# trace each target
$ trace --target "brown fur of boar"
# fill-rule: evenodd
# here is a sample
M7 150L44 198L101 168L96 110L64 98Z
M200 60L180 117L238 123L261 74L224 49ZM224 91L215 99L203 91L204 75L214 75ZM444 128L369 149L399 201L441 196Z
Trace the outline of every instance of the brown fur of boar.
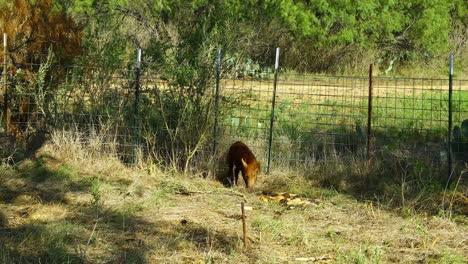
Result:
M260 170L260 162L258 162L255 156L248 146L241 141L237 141L231 145L227 157L227 162L229 166L228 180L232 180L231 185L237 185L239 174L241 172L247 188L251 188L255 185L257 178L257 174Z

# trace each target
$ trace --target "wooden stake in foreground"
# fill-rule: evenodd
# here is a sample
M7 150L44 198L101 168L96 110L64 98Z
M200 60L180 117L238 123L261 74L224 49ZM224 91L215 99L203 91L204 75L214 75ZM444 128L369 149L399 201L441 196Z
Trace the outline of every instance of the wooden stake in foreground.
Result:
M244 249L247 245L246 234L246 228L245 215L244 202L241 202L242 221L243 227L243 237Z

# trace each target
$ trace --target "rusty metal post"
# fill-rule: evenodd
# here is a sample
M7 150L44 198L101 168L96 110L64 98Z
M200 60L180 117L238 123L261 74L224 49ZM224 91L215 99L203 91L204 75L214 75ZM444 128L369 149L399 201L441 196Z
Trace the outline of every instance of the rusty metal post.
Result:
M368 166L370 169L371 163L371 138L372 110L372 86L373 76L372 69L373 65L371 64L370 63L369 74L369 86L368 105L368 117L367 136L367 154Z
M243 232L243 239L244 249L247 245L247 241L246 237L247 239L246 228L246 223L245 218L246 220L245 213L244 202L241 202L241 210L242 216Z

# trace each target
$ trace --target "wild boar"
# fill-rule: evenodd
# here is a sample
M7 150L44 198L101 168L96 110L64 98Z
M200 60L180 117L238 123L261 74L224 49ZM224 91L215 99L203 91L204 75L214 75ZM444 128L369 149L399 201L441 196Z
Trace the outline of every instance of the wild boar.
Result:
M231 145L227 157L227 162L229 166L228 178L231 182L232 186L237 185L239 174L241 172L247 188L251 188L255 185L257 178L257 174L260 170L261 165L247 145L240 141L237 141Z

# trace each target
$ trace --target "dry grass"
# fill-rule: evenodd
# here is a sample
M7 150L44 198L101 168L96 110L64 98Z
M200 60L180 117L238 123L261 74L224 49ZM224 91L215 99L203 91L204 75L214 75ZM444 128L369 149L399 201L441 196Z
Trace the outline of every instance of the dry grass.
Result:
M466 224L439 217L416 214L404 217L375 203L362 202L333 190L316 188L317 184L300 173L288 171L275 171L270 175L260 175L259 184L252 192L240 187L232 189L223 187L218 181L194 176L184 176L162 171L153 165L141 164L133 168L125 167L110 153L103 155L90 145L82 146L78 138L58 133L38 152L36 160L26 160L14 167L5 167L0 170L0 260L6 263L245 263L462 263L468 261L468 228ZM307 206L288 209L278 204L261 202L258 198L262 192L271 193L280 191L296 193L315 202ZM246 202L248 245L243 247L240 202Z

